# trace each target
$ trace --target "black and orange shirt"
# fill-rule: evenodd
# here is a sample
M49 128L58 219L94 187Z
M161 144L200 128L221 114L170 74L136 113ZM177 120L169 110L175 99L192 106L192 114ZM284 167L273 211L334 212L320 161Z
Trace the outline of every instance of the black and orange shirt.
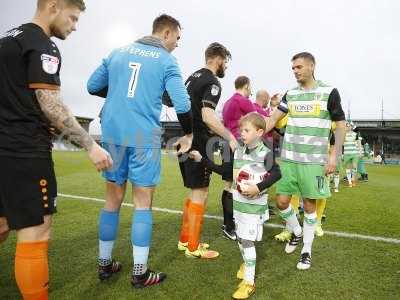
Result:
M59 74L61 66L61 58L59 50L55 44L38 25L29 22L7 32L0 39L0 155L19 157L49 157L52 145L52 136L50 132L50 124L41 109L36 98L35 89L50 89L55 90L60 88L60 79Z

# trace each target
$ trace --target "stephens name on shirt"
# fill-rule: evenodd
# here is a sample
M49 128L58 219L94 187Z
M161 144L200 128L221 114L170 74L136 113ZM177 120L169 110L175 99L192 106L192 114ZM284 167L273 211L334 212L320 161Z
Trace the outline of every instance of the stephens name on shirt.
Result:
M144 57L149 57L157 59L161 56L160 52L156 51L153 51L145 50L132 46L128 46L120 49L120 52L128 52L129 54L138 55Z

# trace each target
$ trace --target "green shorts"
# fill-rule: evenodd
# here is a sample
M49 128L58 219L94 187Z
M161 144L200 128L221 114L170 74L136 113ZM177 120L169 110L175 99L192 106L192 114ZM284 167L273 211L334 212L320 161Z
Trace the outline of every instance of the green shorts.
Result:
M325 174L325 166L319 165L308 165L286 161L282 161L280 164L282 174L282 178L278 181L277 186L276 193L284 195L293 195L297 194L302 196L303 198L314 199L325 199L331 197L328 180Z
M359 159L359 156L356 154L352 154L348 155L344 155L344 167L347 168L350 164L351 166L351 168L357 168L358 163Z

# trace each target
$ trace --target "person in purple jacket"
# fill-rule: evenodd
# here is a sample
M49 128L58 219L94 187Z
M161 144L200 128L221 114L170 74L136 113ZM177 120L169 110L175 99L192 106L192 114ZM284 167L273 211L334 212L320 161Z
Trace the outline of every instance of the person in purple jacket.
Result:
M245 76L239 76L235 81L235 88L236 90L232 97L226 101L224 105L222 114L225 127L229 129L236 138L240 137L239 127L238 122L241 117L251 112L257 112L264 116L267 116L267 112L260 107L255 105L249 98L251 94L251 88L250 79Z
M227 100L223 108L223 112L222 113L224 125L236 138L240 138L239 121L241 117L251 112L257 112L267 118L267 112L263 109L255 105L249 98L251 94L251 88L250 79L246 76L238 76L234 82L235 88L235 92L231 98ZM233 215L233 203L231 189L232 182L233 180L231 172L224 172L222 178L224 181L224 190L221 197L222 206L223 206L224 223L222 226L223 235L232 240L236 240L236 236ZM223 167L227 170L231 170L233 161L232 156L232 152L227 155L223 154ZM223 151L229 151L229 147L224 147Z

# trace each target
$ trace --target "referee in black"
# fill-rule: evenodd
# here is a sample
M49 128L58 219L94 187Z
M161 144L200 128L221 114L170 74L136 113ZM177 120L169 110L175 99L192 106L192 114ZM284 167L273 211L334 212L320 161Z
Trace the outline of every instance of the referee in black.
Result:
M227 48L219 43L211 43L205 51L205 67L193 73L186 81L186 85L191 101L193 117L193 137L192 150L196 150L200 152L202 156L212 159L213 147L216 143L218 139L215 137L221 137L229 142L230 146L233 150L236 146L236 141L232 134L226 129L216 115L215 110L221 95L221 85L218 78L224 78L227 61L231 58L231 54ZM199 258L214 258L218 257L219 253L208 249L209 245L200 243L200 239L204 213L207 202L211 171L207 169L204 165L189 158L180 162L180 168L183 180L184 186L190 190L188 198L185 201L182 226L178 245L178 249L185 250L186 257Z

